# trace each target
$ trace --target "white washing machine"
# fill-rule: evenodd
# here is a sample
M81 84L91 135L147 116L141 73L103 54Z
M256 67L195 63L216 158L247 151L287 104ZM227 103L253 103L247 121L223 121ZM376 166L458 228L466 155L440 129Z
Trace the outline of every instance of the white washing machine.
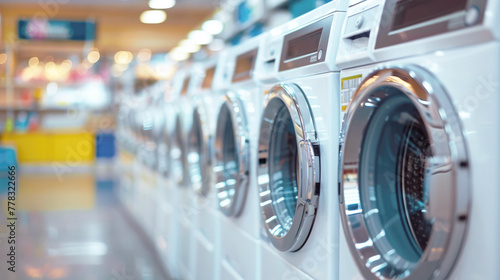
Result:
M257 158L258 129L260 120L261 92L253 76L259 48L263 37L257 37L226 51L225 66L231 80L228 90L220 96L223 102L219 108L214 145L215 194L218 207L222 214L221 221L221 279L257 279L259 275L259 219L258 196L255 173Z
M134 155L136 147L136 142L134 132L136 125L133 108L126 105L126 101L124 101L120 106L117 124L118 155L118 161L119 167L122 172L121 176L119 178L118 196L123 205L128 209L132 208L134 196L133 192L134 190L133 164L134 160ZM127 96L126 100L132 99Z
M338 90L339 86L339 72L335 65L335 57L347 5L347 1L333 1L286 24L281 30L282 42L275 61L276 74L280 82L271 88L265 87L264 107L261 119L258 152L258 179L263 239L262 246L262 279L338 279L338 245L339 221L337 191L337 173L330 171L336 169L338 164L339 114ZM262 60L272 61L273 42Z
M137 119L140 125L139 139L140 144L137 150L137 156L133 166L134 172L134 181L135 193L134 212L138 223L142 226L149 237L152 237L151 233L154 232L153 228L154 224L155 210L156 205L154 193L156 189L156 180L153 169L155 164L155 144L153 138L153 105L151 91L150 87L142 90L138 99L137 115Z
M347 244L339 249L341 255L351 254L358 269L353 271L348 264L340 266L341 279L499 279L500 269L498 265L500 224L491 221L498 217L500 192L497 186L500 179L498 175L500 144L498 108L500 104L500 22L497 16L500 12L499 1L478 1L385 1L379 14L381 22L377 32L368 34L367 39L373 47L368 57L383 62L346 69L341 75L344 91L355 88L353 96L345 115L340 166L340 212Z
M155 238L153 239L162 261L169 271L173 278L178 278L179 274L174 263L175 252L177 241L177 230L178 222L176 218L177 200L177 195L178 187L173 182L171 175L171 164L170 153L172 145L171 138L174 133L176 117L176 104L173 103L174 99L174 93L171 86L164 86L164 100L159 102L158 106L160 106L163 117L163 132L157 146L158 151L157 154L158 158L157 163L157 189L156 194L157 212L155 224Z
M173 187L172 195L174 198L173 209L174 225L173 240L175 240L173 251L174 253L171 257L172 264L181 279L194 279L194 228L193 220L196 216L195 208L196 198L190 186L188 159L187 155L188 135L192 120L192 105L189 96L189 91L193 89L192 84L192 68L187 66L176 74L179 75L174 82L174 103L176 111L174 129L170 138L171 147L170 152L171 166L170 175Z
M346 110L355 91L370 69L365 69L365 71L355 71L351 74L347 69L373 63L375 59L372 51L375 43L372 38L376 37L381 17L383 4L383 0L369 0L363 1L351 0L348 9L341 36L338 53L336 60L337 67L342 68L341 77L340 104L341 108L340 113L340 128L342 129ZM364 279L357 267L354 259L351 255L348 246L348 241L343 231L341 228L339 240L339 279L360 280ZM339 182L342 177L340 175Z
M218 244L217 240L219 233L220 214L217 208L217 203L214 186L212 144L215 131L215 125L219 103L214 82L215 74L220 64L226 62L215 57L196 66L195 74L199 76L190 96L193 104L192 119L192 125L188 137L188 159L190 183L196 203L194 205L195 216L193 220L194 230L195 247L193 252L195 261L194 279L217 279L219 274L219 263L216 253Z

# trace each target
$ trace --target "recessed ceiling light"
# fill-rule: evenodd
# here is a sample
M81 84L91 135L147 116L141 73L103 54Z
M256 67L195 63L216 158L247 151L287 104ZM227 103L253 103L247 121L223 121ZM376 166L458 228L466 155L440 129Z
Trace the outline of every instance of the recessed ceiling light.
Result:
M201 48L201 46L187 39L184 39L186 40L182 40L179 44L179 47L183 48L186 52L193 53L198 52Z
M148 49L141 49L138 53L137 57L140 62L146 63L150 61L152 54L150 50Z
M133 59L133 55L131 52L127 51L118 51L114 56L114 60L116 64L120 64L125 65L129 64L132 60Z
M169 54L170 58L175 61L181 61L185 60L189 58L189 53L182 49L182 48L177 47L170 51Z
M201 30L195 30L191 32L190 32L188 36L189 40L196 44L204 45L208 44L213 40L213 36L209 33Z
M150 0L149 3L149 7L152 9L168 9L173 7L174 5L175 7L176 1L174 0Z
M93 64L97 62L100 58L100 54L98 50L93 50L89 52L87 56L87 60L91 63Z
M147 10L149 11L144 11L140 16L140 20L142 23L149 24L158 24L163 22L166 20L167 16L165 12L160 10Z
M223 31L224 25L221 21L217 20L208 20L204 22L202 26L202 30L207 32L213 35L215 35L219 34Z

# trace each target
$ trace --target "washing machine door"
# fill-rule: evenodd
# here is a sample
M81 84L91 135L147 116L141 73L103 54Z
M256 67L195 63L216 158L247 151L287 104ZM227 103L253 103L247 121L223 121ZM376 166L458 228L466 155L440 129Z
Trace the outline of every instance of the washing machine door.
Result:
M442 86L433 75L416 66L382 68L368 76L357 90L346 114L343 136L340 169L340 209L344 229L350 249L356 260L358 266L366 279L445 279L457 258L465 235L470 200L468 159L459 118Z
M142 113L142 130L144 142L143 144L144 146L143 163L147 166L152 169L155 167L156 163L155 147L154 136L154 125L155 125L154 121L155 115L153 110L147 110L145 107Z
M264 228L274 246L281 251L297 251L304 245L310 233L315 219L320 188L320 162L319 147L314 120L310 106L304 94L299 87L294 84L283 84L275 87L268 93L261 121L259 140L259 151L258 180L260 195L260 204L263 217Z
M214 146L214 158L215 190L219 208L226 216L238 216L242 211L247 194L249 169L250 163L249 138L247 122L245 111L240 99L234 93L230 92L225 97L225 101L220 108L218 116Z
M160 106L154 112L154 118L153 123L154 123L152 132L153 136L154 154L155 161L154 170L158 171L160 172L165 165L166 160L166 148L164 139L165 131L165 113Z
M169 129L167 126L166 121L163 125L164 127L163 131L159 140L158 149L158 172L164 177L170 177L170 168L171 162L170 153L170 149L172 145L170 136L171 137Z
M184 121L185 123L182 112L177 112L175 118L175 127L170 137L170 143L172 143L170 150L171 168L171 176L173 180L178 186L182 187L187 185L186 175L187 173L187 148L185 136Z
M193 189L200 195L207 195L211 184L212 173L211 158L211 137L208 124L208 115L204 105L202 103L198 103L193 110L192 121L192 125L188 137L188 154L187 159L188 161L190 182Z

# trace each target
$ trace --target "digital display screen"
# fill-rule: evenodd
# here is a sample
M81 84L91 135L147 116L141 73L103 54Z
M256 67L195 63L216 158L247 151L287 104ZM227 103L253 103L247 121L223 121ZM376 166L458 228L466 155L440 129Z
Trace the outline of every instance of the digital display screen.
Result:
M291 59L304 56L304 55L311 54L318 51L318 47L320 42L322 32L323 28L313 31L302 36L289 41L287 45L287 50L285 60Z
M190 78L189 77L184 80L181 92L181 95L185 95L187 94L190 81Z
M393 21L392 30L396 30L441 17L456 12L465 10L467 4L467 0L399 0L395 6Z
M234 73L232 81L235 82L250 79L255 63L256 56L257 54L257 50L253 50L251 51L243 54L237 57Z
M202 89L209 89L212 87L212 83L214 78L215 71L215 67L210 67L212 68L207 69L205 75L205 76L202 83Z

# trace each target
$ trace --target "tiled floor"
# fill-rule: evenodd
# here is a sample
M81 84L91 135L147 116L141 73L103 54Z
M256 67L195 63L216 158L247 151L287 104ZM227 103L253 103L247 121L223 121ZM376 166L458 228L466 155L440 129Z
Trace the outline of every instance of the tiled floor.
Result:
M16 205L17 216L16 227L16 272L8 271L7 256L9 249L8 239L10 232L7 227L6 197L5 186L0 186L1 193L0 230L0 280L18 279L125 280L154 279L168 279L167 275L160 267L160 262L115 197L114 192L115 184L113 180L97 180L93 174L83 174L65 175L63 180L52 174L24 174L19 178Z

